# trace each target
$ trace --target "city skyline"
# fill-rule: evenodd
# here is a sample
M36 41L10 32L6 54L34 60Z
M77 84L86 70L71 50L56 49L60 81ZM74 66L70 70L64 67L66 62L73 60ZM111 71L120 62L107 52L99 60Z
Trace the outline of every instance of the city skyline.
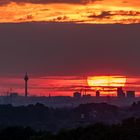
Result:
M95 96L97 90L101 91L101 96L117 96L117 87L122 87L124 91L131 90L136 91L136 96L140 96L140 77L136 76L137 77L126 77L126 81L124 80L120 83L118 82L120 78L123 78L123 76L90 76L93 80L89 81L93 83L93 85L90 85L88 80L89 78L85 76L53 76L41 77L30 75L29 74L30 81L29 79L28 86L28 95L31 96L73 96L74 91L75 92L81 92L83 95L86 91L87 94L92 94L90 95ZM22 76L10 76L6 78L4 75L4 77L0 77L0 94L6 96L8 92L14 93L18 93L23 96L25 95L25 86L23 77ZM112 77L116 77L113 79L112 81Z

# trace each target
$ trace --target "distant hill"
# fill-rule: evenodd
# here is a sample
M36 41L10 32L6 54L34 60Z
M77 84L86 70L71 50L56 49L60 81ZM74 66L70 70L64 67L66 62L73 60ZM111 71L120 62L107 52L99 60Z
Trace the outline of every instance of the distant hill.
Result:
M140 103L134 104L130 107L126 108L122 108L104 103L96 103L82 104L75 108L51 108L47 107L42 104L37 103L36 105L32 105L15 107L11 105L0 105L0 127L15 126L22 126L26 127L29 126L37 130L43 130L55 132L58 131L63 128L70 128L68 129L76 128L81 126L85 126L99 122L107 124L111 124L118 123L122 120L129 117L140 117Z

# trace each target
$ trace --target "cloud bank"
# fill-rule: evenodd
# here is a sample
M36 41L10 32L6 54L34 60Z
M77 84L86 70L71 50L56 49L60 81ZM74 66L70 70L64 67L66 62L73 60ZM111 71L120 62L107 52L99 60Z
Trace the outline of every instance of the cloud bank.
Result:
M74 4L86 4L92 2L97 1L99 0L1 0L0 3L0 5L4 5L8 4L12 2L19 3L17 4L25 3L40 4L44 4L59 3Z

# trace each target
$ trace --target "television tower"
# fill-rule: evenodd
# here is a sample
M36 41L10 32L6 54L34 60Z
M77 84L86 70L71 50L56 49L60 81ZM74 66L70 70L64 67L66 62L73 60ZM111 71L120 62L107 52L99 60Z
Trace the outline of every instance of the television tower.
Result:
M28 82L29 78L27 72L26 73L24 78L25 82L25 97L29 96L28 95Z

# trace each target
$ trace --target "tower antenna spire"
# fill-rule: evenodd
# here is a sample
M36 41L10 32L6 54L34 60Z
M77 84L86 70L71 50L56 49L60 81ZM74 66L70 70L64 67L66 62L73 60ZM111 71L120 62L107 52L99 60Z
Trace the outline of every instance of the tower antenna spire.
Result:
M27 71L24 78L25 84L25 97L29 96L28 95L28 81L29 79Z

